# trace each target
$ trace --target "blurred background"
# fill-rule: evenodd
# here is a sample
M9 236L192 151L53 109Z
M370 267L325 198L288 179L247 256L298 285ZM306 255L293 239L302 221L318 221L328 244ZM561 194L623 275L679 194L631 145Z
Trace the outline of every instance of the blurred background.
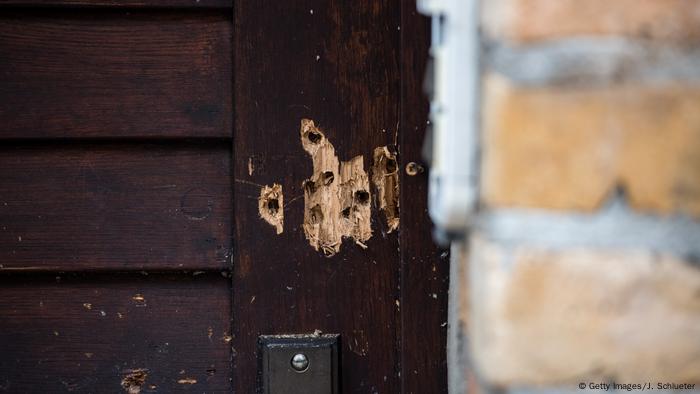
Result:
M449 354L450 386L452 393L665 390L687 392L700 390L700 156L700 2L676 0L537 0L431 1L418 1L420 11L432 17L432 69L428 76L431 97L432 151L430 207L439 240L452 241Z

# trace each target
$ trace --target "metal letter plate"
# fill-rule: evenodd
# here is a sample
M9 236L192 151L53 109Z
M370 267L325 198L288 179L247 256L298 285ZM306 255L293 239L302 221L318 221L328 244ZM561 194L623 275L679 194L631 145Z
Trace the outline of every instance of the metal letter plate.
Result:
M339 394L339 334L326 334L324 335L298 335L260 336L258 341L259 353L259 376L261 380L262 393L267 394ZM292 359L297 360L293 366Z

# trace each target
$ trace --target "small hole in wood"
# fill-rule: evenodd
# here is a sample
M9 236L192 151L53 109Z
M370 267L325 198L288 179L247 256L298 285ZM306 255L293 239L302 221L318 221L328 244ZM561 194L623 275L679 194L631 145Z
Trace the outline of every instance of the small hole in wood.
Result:
M389 158L387 158L385 167L388 174L393 173L397 171L397 164L396 160Z
M316 205L310 209L310 218L311 224L317 224L323 221L324 216L321 209L320 205Z
M276 215L279 210L279 203L278 199L272 199L268 200L267 205L268 210L271 215Z
M349 207L346 208L341 211L343 217L347 219L350 215L350 212L351 208Z
M311 143L317 144L321 141L322 137L323 136L319 133L315 133L317 132L310 131L307 136L307 137Z
M333 172L329 171L327 171L323 173L323 184L327 186L331 184L334 180L334 176Z
M369 194L367 191L363 190L359 190L354 193L355 200L356 202L360 204L368 204L369 202Z

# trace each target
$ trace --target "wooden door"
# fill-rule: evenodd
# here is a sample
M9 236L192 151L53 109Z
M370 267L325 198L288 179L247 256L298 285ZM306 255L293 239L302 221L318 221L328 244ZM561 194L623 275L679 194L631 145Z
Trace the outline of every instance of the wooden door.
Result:
M446 391L445 351L447 255L432 244L426 210L426 173L410 176L403 170L409 162L417 162L427 113L420 87L428 43L427 22L416 14L413 2L277 1L182 0L140 1L0 0L0 388L0 392L255 392L257 388L257 336L322 331L341 335L341 386L344 393L437 393ZM312 157L304 150L299 131L304 118L333 145L339 163L360 156L366 177L369 236L347 237L330 253L314 249L303 224L310 211L303 185L313 174ZM388 222L373 175L377 147L396 157L399 224ZM260 190L276 184L281 186L282 231L261 217Z

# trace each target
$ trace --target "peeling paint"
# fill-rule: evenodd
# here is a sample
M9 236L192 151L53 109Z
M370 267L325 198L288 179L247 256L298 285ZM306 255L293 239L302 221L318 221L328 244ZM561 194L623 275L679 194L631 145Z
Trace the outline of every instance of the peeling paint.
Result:
M313 175L303 183L305 206L303 229L310 244L315 250L319 250L329 257L339 252L344 237L353 239L357 244L366 249L365 243L372 235L370 218L371 214L371 200L368 176L364 169L364 156L357 156L346 162L339 162L334 147L321 130L317 128L312 120L301 119L300 135L303 148L312 157Z
M282 189L281 185L275 183L271 186L264 185L261 189L260 196L258 200L259 215L262 218L275 228L277 234L283 233L284 217L283 209L284 205Z
M122 388L129 394L139 394L147 378L148 374L148 370L140 368L141 369L137 369L127 370L123 371L123 378L121 382Z
M192 385L197 383L197 379L191 378L182 378L184 379L180 379L176 382L179 384Z
M372 169L372 181L377 190L378 196L377 204L384 213L389 233L397 229L399 225L399 185L398 166L395 154L390 152L388 148L385 146L375 148L373 156L374 161Z

